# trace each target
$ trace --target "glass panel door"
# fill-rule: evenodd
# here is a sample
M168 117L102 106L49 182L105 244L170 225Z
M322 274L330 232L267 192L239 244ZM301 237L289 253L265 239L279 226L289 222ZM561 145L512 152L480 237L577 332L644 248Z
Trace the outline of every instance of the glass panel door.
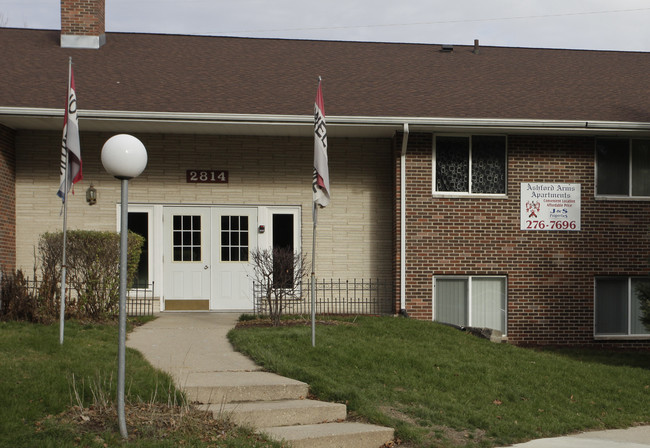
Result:
M128 230L133 232L143 237L144 241L141 250L141 254L139 259L138 266L132 288L148 288L149 283L149 213L145 212L128 212Z

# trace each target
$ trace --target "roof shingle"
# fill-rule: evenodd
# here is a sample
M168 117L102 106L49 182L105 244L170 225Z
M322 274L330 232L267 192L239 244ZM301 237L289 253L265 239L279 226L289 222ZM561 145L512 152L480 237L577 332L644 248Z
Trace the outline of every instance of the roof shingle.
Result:
M262 39L142 34L107 33L107 43L98 50L60 49L58 30L0 29L1 54L0 77L6 85L0 91L0 106L15 107L61 108L66 87L68 56L73 58L77 93L82 109L96 110L311 115L318 76L322 76L327 115L360 116L583 120L650 122L648 74L650 70L650 53L481 47L479 55L472 53L473 46L456 46L452 53L441 52L438 45Z

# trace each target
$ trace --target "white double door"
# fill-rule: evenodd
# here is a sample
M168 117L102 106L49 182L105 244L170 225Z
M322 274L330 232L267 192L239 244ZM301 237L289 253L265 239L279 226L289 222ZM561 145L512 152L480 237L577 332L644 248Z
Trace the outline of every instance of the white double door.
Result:
M209 301L209 310L253 310L251 252L257 248L257 234L258 213L256 207L205 207L165 207L163 212L164 244L163 276L165 300L190 300Z

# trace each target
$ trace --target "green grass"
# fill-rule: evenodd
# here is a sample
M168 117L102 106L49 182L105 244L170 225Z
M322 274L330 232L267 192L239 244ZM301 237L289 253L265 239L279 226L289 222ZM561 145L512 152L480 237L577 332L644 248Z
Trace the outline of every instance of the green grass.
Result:
M114 324L101 325L66 322L64 345L59 345L59 324L49 326L12 322L0 322L0 447L19 447L126 446L119 435L114 409L116 385L118 327ZM137 351L126 349L126 406L135 410L131 421L127 415L127 423L142 421L142 425L129 427L130 440L128 446L143 447L209 446L228 447L255 447L278 446L262 439L248 431L228 427L208 429L197 420L183 419L187 424L179 430L171 431L170 427L180 423L182 415L188 415L190 407L184 405L182 395L177 391L168 375L151 367ZM81 405L89 414L102 420L94 431L70 418L72 405ZM176 406L175 422L169 423L170 415L153 415L154 403ZM165 430L156 432L153 423L159 423ZM103 403L106 409L100 412L96 409ZM162 407L164 414L168 408Z
M452 328L432 323L399 318L361 317L353 325L319 326L316 333L316 347L312 348L309 326L234 329L229 336L234 345L267 369L308 383L313 394L320 399L347 403L350 411L372 422L396 428L398 437L412 446L499 446L536 438L560 435L588 429L620 428L642 423L650 423L650 352L590 352L575 350L540 351L492 343Z

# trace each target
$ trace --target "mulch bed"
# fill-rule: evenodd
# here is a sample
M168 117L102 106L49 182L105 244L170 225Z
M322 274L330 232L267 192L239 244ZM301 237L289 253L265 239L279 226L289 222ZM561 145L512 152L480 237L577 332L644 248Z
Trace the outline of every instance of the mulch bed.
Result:
M133 440L150 438L159 440L164 439L176 440L188 436L195 436L206 442L215 442L229 437L229 433L234 429L234 425L226 420L216 420L210 412L200 410L190 405L183 406L154 403L125 403L125 416L129 440ZM42 431L51 424L72 425L78 434L77 443L81 443L81 436L90 434L101 445L104 441L100 439L108 433L118 434L119 430L116 406L94 406L84 407L74 406L59 415L47 417L43 420L36 423L36 432Z

